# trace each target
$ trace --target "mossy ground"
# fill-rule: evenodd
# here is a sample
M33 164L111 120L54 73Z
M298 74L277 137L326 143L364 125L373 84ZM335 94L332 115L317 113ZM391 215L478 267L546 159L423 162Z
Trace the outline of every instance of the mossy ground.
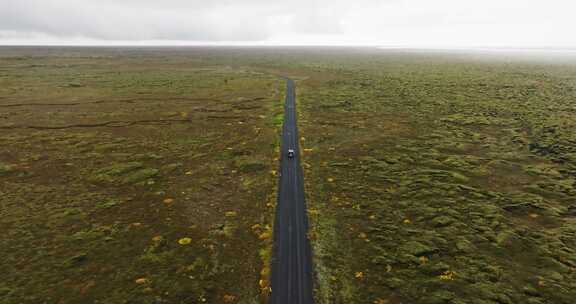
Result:
M576 145L576 75L575 62L451 53L398 52L369 49L284 48L280 49L226 48L135 49L5 48L0 53L0 229L1 303L252 303L266 300L259 296L268 286L271 226L279 144L277 130L281 123L283 82L271 75L288 75L297 81L299 120L316 276L317 303L501 303L572 303L576 286Z
M576 189L575 132L576 62L559 64L520 60L505 61L444 54L360 53L349 52L346 59L331 54L318 61L327 65L323 70L330 78L298 82L301 120L306 178L318 281L318 303L571 303L576 296L576 221L574 209Z
M284 83L273 76L237 68L194 61L195 56L181 57L152 52L82 49L57 51L0 49L0 257L0 303L258 303L262 300L261 271L268 268L264 259L270 238L262 237L271 227L276 179L270 173L277 167L275 145L278 136L273 121L281 100Z

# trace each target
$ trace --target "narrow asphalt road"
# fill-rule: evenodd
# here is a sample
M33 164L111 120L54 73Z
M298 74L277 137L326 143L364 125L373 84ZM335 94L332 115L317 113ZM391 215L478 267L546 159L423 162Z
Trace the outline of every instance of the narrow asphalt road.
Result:
M274 233L274 245L272 263L271 293L270 304L313 304L313 292L311 250L307 236L308 224L305 199L303 174L300 164L300 154L298 140L298 134L296 118L294 82L290 79L285 78L287 83L280 163L280 176ZM288 149L294 149L294 157L288 156Z

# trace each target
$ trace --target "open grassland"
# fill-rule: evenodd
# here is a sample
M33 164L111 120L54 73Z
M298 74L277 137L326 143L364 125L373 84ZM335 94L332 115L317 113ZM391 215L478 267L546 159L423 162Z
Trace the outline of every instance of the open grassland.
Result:
M267 283L278 139L284 83L273 75L288 75L297 81L297 98L315 269L317 303L572 304L576 292L576 61L444 53L407 52L366 49L322 49L302 48L60 49L7 48L0 50L0 251L0 303L253 303L264 300Z
M364 53L335 58L328 56L321 62L325 77L301 82L299 94L306 178L317 274L319 303L501 303L574 303L576 293L576 65L520 60L509 61L438 54L383 54Z
M230 66L199 62L197 57L184 58L162 53L89 49L26 49L0 49L0 303L258 303L268 270L271 226L276 179L270 173L276 166L278 136L275 116L280 112L284 83L273 76Z

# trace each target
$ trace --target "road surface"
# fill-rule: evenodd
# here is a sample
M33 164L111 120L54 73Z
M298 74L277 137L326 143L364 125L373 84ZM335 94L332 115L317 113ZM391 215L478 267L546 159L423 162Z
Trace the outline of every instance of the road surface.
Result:
M313 304L311 248L307 236L308 226L305 199L303 175L300 163L300 156L296 118L294 82L290 79L286 79L287 84L282 140L280 164L280 174L278 197L274 230L274 243L272 263L271 293L270 304ZM288 149L294 149L294 155L291 159L288 155Z

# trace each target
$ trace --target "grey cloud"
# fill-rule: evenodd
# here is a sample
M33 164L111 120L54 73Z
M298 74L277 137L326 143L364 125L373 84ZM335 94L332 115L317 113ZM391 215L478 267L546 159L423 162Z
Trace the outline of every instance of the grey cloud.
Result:
M196 10L158 9L136 5L132 7L125 5L120 6L101 3L94 5L81 5L68 1L49 1L45 4L41 1L28 1L15 2L5 7L0 14L0 30L6 30L27 32L28 31L48 34L61 37L80 36L98 39L110 39L133 40L149 39L196 40L226 40L235 37L242 39L260 39L265 37L265 33L252 19L241 22L237 19L231 18L227 19L225 24L218 24L217 18L208 18ZM224 27L228 31L220 31Z
M181 40L204 41L259 41L267 39L275 32L289 31L307 34L332 34L340 32L340 20L345 13L349 4L342 0L306 0L284 1L256 0L220 0L198 1L172 0L157 1L147 0L111 0L89 1L67 0L2 0L3 4L0 10L0 31L20 32L24 35L31 32L64 38L69 37L82 37L106 40ZM358 0L355 5L377 3L377 0Z
M238 42L280 44L332 44L363 44L433 46L475 46L479 45L524 46L555 45L576 46L576 37L570 30L576 27L576 19L572 17L576 7L574 0L471 0L467 1L457 0L268 0L0 0L0 44L45 42L100 43L169 43L183 41L222 44Z

